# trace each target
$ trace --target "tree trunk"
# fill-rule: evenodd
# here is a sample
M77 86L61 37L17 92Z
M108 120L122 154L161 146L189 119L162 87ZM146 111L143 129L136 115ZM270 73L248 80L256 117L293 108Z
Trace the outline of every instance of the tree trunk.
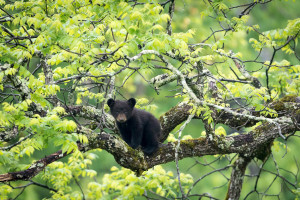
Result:
M243 183L243 180L245 172L247 166L251 160L250 158L247 158L239 156L237 160L235 161L231 175L231 179L229 183L228 191L227 193L226 200L238 200L240 197L241 192Z

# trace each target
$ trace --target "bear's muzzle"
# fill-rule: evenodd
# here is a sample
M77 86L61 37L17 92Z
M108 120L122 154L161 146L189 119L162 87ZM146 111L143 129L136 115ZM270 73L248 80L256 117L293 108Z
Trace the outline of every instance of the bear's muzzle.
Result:
M120 114L119 113L116 119L118 122L123 123L127 121L126 115L123 113Z

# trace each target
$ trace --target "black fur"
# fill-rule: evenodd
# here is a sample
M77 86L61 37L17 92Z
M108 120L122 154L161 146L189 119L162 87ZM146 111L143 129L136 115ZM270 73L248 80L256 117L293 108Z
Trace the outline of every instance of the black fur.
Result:
M130 146L135 149L141 146L144 153L150 155L154 153L157 149L159 145L158 139L161 133L161 127L159 122L151 113L135 108L136 101L133 97L127 101L108 99L107 103L110 108L112 114L116 121L117 126L124 141Z

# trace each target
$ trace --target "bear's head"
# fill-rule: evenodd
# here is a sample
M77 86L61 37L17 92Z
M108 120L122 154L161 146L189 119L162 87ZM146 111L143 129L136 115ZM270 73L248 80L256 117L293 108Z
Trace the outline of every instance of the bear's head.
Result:
M120 123L124 123L129 119L131 118L134 107L136 103L136 99L132 98L127 101L125 101L110 99L107 102L107 103L110 108L111 113L116 120L116 121Z

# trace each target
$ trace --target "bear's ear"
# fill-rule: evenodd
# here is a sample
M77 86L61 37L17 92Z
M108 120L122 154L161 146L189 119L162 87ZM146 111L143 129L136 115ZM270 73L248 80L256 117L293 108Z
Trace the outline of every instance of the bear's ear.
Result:
M135 106L136 102L137 101L133 98L130 98L128 101L129 105L133 108Z
M114 105L115 101L115 100L111 98L109 99L108 99L107 103L109 107L112 107Z

